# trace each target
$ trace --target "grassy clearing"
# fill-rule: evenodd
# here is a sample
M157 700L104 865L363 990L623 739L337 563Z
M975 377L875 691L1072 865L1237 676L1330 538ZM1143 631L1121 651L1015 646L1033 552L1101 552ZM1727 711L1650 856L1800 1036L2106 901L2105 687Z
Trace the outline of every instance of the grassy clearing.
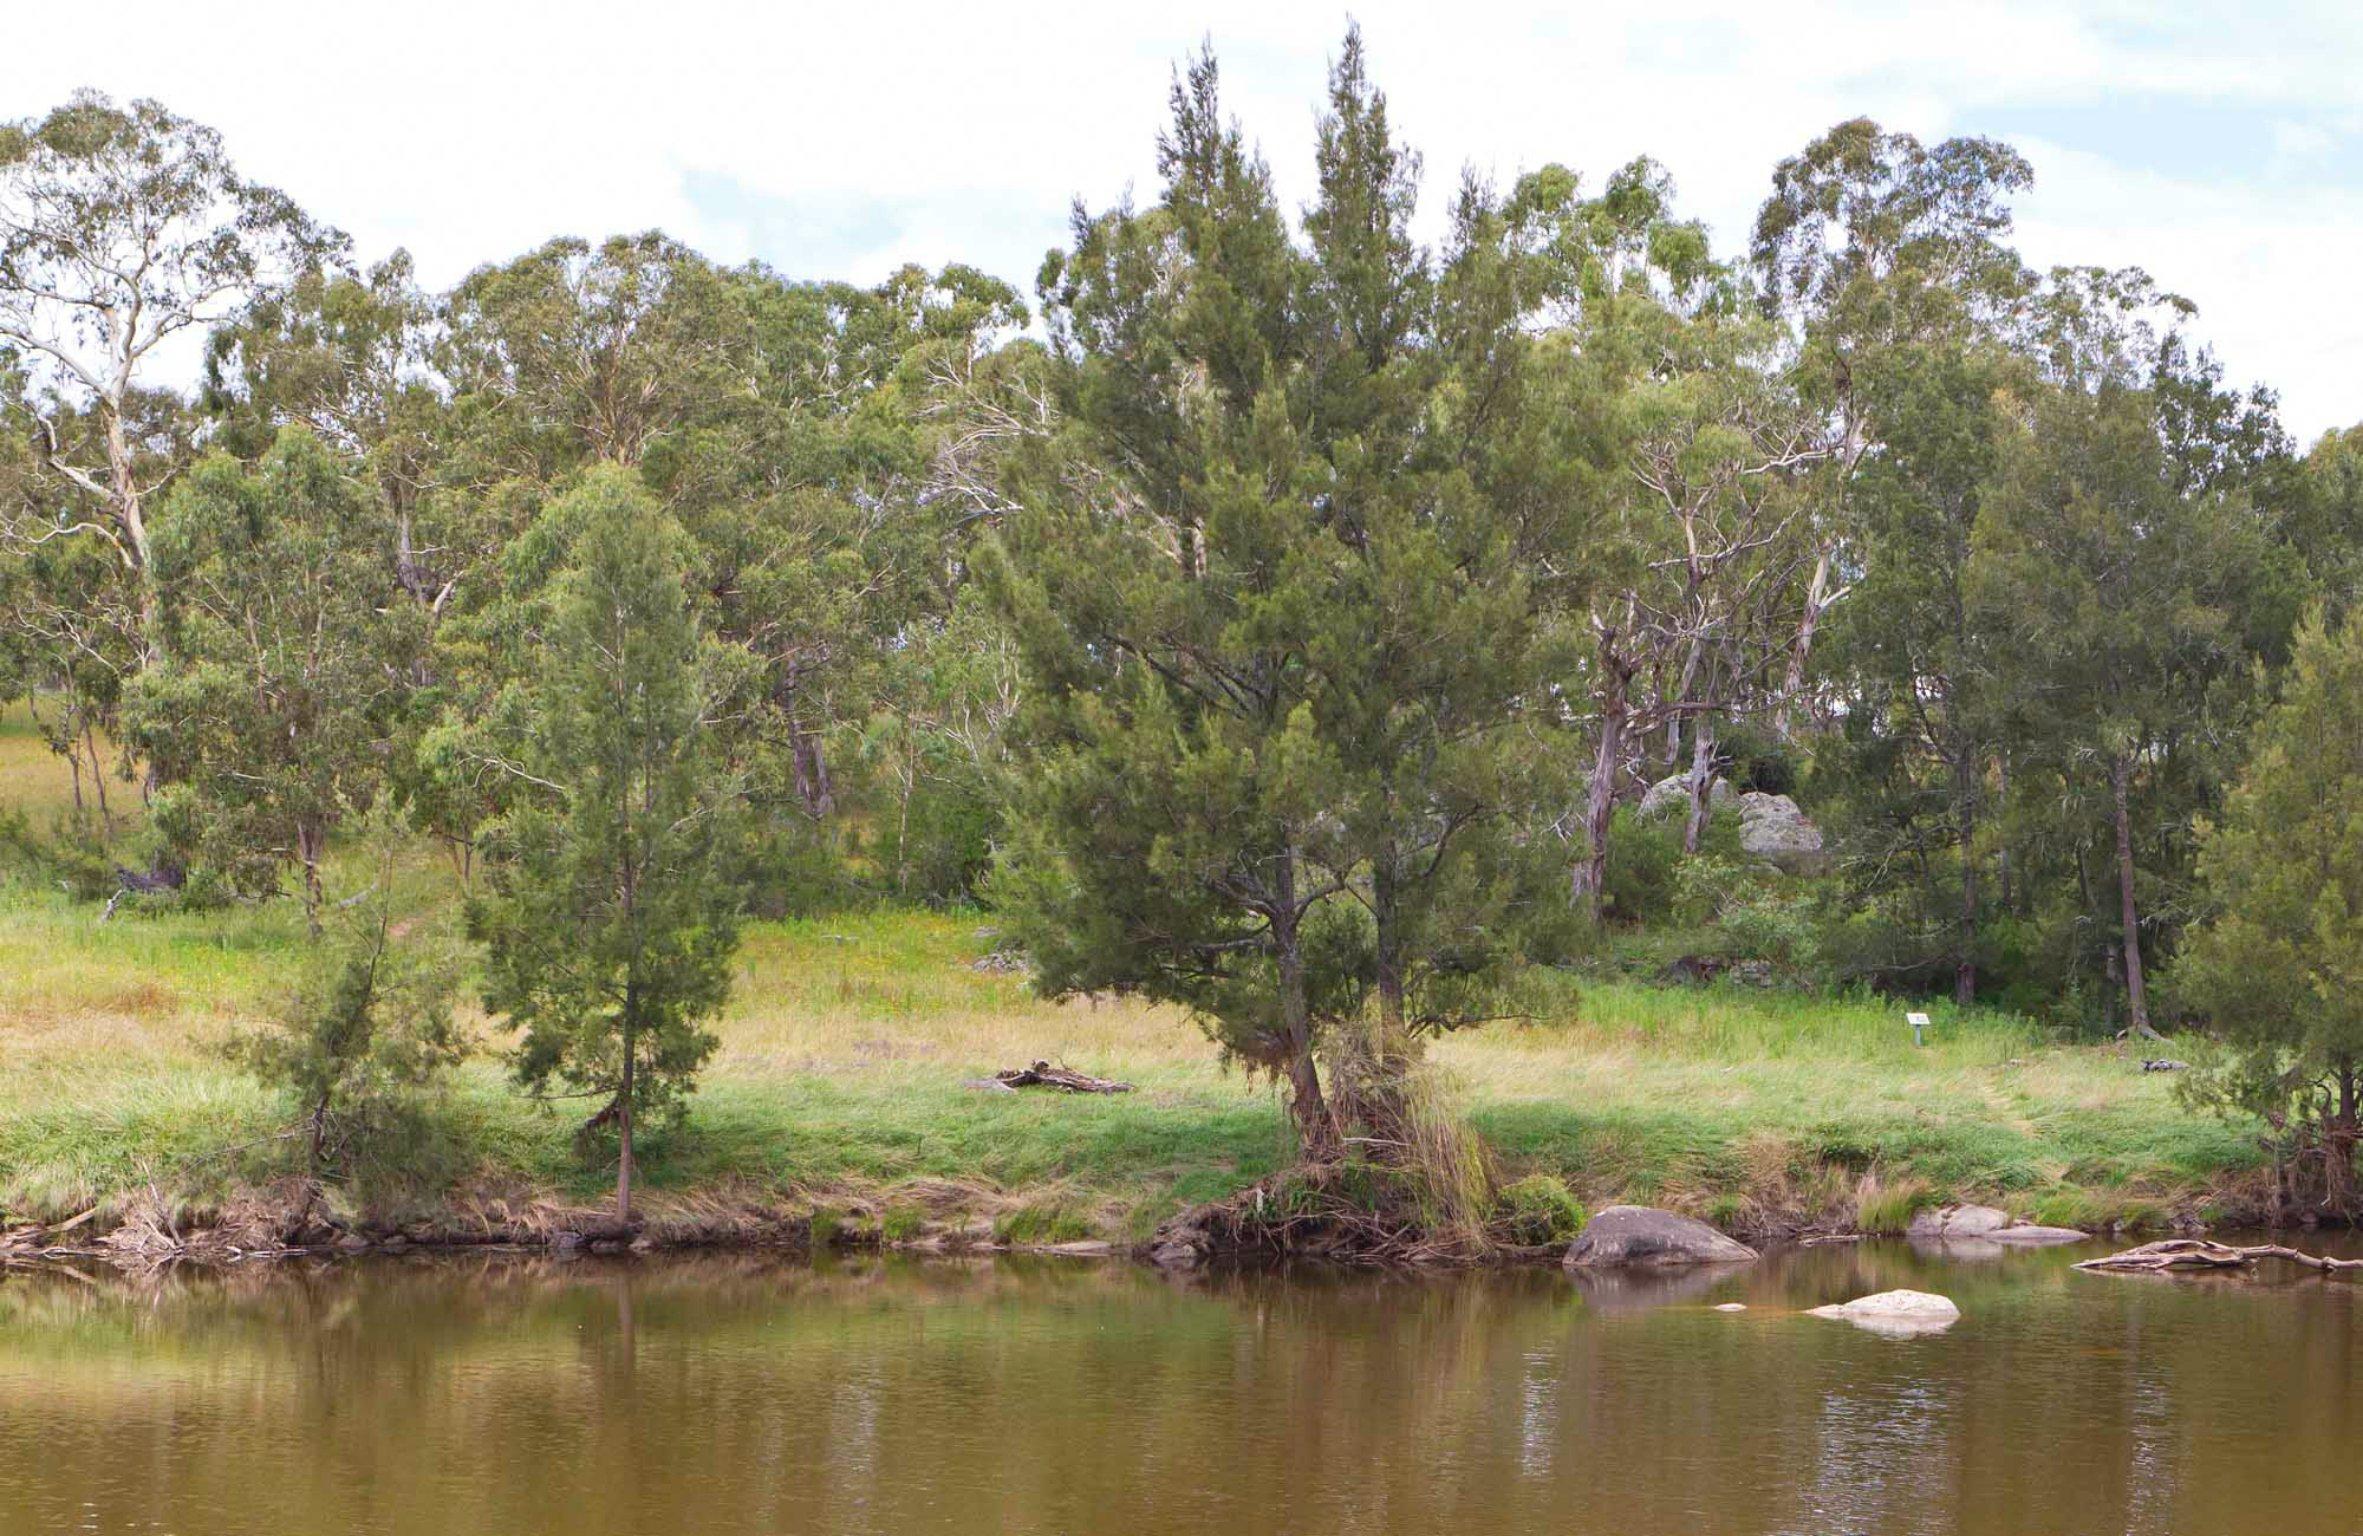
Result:
M1677 1204L1739 1226L1798 1210L1888 1227L1921 1202L1981 1195L2043 1219L2101 1222L2201 1206L2251 1176L2257 1157L2247 1136L2174 1107L2166 1084L2112 1049L2061 1044L2014 1016L1939 1010L1924 1050L1889 1004L1717 987L1689 990L1541 975L1521 1002L1526 1022L1498 1024L1436 1045L1507 1171L1557 1173L1593 1205L1623 1197ZM972 968L994 945L986 915L886 910L750 926L719 1052L687 1126L650 1137L642 1170L653 1188L821 1201L928 1180L980 1181L1014 1195L998 1222L1033 1239L1140 1232L1178 1204L1229 1194L1282 1163L1286 1132L1271 1088L1222 1070L1202 1034L1178 1014L1123 1001L1051 1003L1029 996L1021 980ZM16 1217L54 1216L135 1181L206 1191L241 1171L221 1150L267 1134L277 1108L213 1054L220 1039L268 1009L289 983L302 934L293 905L97 919L97 909L20 880L0 887L0 1209ZM506 1085L497 1030L476 1019L486 1052L464 1071L445 1109L447 1169L475 1188L596 1197L610 1170L583 1162L572 1135L581 1107L522 1101ZM1039 1057L1133 1081L1140 1092L1106 1099L978 1093L964 1081ZM0 806L60 807L63 773L17 712L0 719ZM452 922L451 874L423 849L402 873L396 899L422 923Z

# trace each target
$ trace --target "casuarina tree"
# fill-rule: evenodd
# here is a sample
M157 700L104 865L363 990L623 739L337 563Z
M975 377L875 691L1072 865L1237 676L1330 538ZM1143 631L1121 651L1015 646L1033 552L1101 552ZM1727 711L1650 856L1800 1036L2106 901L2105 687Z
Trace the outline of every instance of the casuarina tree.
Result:
M532 685L523 741L500 763L522 786L515 804L488 835L490 890L471 906L472 929L487 946L486 1006L522 1032L513 1065L523 1085L545 1092L554 1084L603 1102L585 1132L613 1129L618 1139L617 1219L632 1223L636 1127L647 1113L678 1108L717 1043L706 1025L728 996L739 896L717 866L730 809L702 715L704 646L683 580L684 537L628 470L598 470L550 509L572 552L546 611L543 670Z

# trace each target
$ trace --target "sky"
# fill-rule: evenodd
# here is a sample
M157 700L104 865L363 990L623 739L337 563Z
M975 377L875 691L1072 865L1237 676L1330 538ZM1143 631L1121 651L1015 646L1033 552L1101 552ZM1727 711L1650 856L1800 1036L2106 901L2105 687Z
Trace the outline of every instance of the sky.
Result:
M352 234L365 259L404 246L434 286L563 233L591 236L659 227L724 262L758 258L793 277L876 280L905 262L967 261L1030 289L1076 198L1095 208L1155 191L1153 148L1175 62L1208 41L1222 62L1226 94L1294 207L1310 193L1314 117L1349 9L1285 3L796 3L243 0L233 6L117 0L101 33L71 6L12 15L0 51L0 117L35 116L79 87L156 100L222 130L241 167ZM2139 264L2200 307L2196 328L2236 381L2270 383L2299 439L2363 420L2363 261L2363 2L2319 0L2177 6L2098 0L1931 5L1856 0L1448 5L1369 0L1352 7L1399 134L1424 154L1432 214L1467 166L1503 181L1555 160L1595 183L1638 154L1657 158L1727 254L1740 251L1775 164L1836 122L1861 114L1929 140L1966 133L2006 138L2032 161L2038 184L2019 204L2019 246L2033 263Z

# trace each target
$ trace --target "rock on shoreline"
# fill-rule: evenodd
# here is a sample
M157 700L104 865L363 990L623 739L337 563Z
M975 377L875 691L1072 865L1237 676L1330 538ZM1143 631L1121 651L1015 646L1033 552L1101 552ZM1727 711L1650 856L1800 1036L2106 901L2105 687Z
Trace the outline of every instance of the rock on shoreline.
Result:
M1670 1267L1753 1262L1758 1256L1757 1251L1692 1218L1648 1207L1621 1205L1606 1208L1594 1215L1570 1246L1562 1263L1571 1269L1631 1266Z

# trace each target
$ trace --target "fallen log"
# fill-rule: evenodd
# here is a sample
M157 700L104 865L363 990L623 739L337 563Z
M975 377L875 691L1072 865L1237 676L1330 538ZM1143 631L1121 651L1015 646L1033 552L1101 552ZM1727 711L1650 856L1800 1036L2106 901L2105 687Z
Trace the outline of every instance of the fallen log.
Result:
M1069 1093L1110 1094L1133 1092L1130 1083L1095 1077L1044 1061L1037 1061L1024 1068L1002 1070L994 1074L993 1081L1010 1090L1033 1087L1046 1087Z
M2116 1273L2155 1273L2250 1269L2263 1260L2286 1262L2324 1274L2363 1269L2363 1259L2345 1259L2309 1254L2278 1244L2235 1246L2197 1238L2176 1238L2149 1243L2119 1253L2080 1262L2075 1267L2080 1270Z

